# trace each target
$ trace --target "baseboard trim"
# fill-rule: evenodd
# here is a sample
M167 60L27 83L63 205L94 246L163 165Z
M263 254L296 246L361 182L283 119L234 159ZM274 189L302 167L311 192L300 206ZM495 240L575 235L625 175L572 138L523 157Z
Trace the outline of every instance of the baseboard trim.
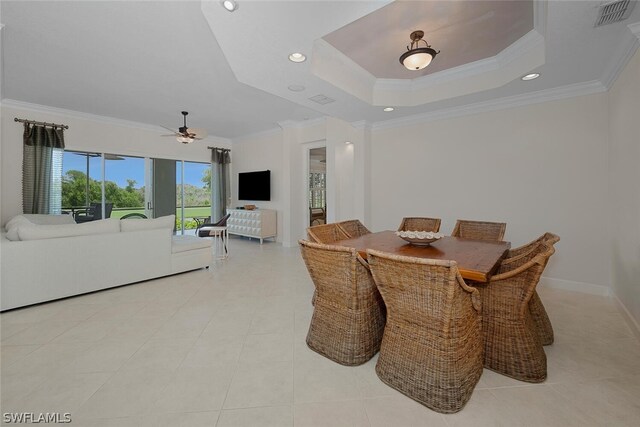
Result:
M638 340L640 340L640 325L632 315L622 301L621 301L614 291L611 295L614 302L628 325Z
M584 293L593 295L604 296L610 296L611 292L609 287L595 284L548 277L542 277L539 282L539 286L547 288L564 290Z

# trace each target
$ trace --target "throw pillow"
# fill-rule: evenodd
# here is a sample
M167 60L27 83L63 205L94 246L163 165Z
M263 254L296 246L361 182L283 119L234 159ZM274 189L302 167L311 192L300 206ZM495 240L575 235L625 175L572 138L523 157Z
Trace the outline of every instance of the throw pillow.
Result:
M47 239L88 235L116 233L120 232L119 219L108 219L93 221L81 224L71 224L39 225L35 224L27 225L20 225L18 228L18 234L21 241L32 240Z

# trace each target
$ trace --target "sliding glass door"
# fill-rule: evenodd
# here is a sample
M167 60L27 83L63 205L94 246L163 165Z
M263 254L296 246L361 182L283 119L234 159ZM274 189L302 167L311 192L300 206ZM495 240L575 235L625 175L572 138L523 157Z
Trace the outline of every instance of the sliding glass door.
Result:
M65 151L63 155L62 166L62 182L61 186L62 206L62 211L68 213L72 214L79 210L87 209L91 203L102 203L102 154L96 153L69 151Z
M195 234L196 230L201 224L211 222L211 165L208 163L203 163L183 161L178 161L176 164L176 212L177 232L183 234Z
M61 189L62 210L72 214L81 210L87 212L92 205L101 204L104 217L120 218L126 215L144 215L155 218L172 214L176 214L176 233L181 234L194 234L198 226L211 220L211 165L207 163L194 162L166 159L154 159L120 155L70 151L65 151L63 155L63 173Z
M106 202L112 209L111 217L120 218L129 214L145 214L145 159L140 157L123 156L111 154L105 154L105 177L104 181Z

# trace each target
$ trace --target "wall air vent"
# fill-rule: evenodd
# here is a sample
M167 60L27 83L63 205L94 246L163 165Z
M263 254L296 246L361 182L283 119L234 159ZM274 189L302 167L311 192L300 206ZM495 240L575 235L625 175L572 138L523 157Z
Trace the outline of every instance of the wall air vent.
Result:
M625 19L629 16L635 5L636 1L634 0L614 0L612 1L604 2L599 6L598 15L596 19L595 26L596 27L621 21Z
M324 105L335 101L335 99L330 98L326 96L320 94L309 98L308 99L319 104Z

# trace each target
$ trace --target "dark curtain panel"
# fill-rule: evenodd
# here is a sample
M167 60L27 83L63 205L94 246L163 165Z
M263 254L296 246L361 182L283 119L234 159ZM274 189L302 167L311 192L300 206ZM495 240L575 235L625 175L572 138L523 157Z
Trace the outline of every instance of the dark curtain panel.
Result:
M60 214L62 167L62 155L64 148L64 140L63 129L34 125L25 123L23 137L23 180L22 184L23 196L23 212L29 214Z
M225 215L228 202L228 197L230 193L229 166L231 160L229 151L215 148L212 151L212 204L212 222L218 221Z

